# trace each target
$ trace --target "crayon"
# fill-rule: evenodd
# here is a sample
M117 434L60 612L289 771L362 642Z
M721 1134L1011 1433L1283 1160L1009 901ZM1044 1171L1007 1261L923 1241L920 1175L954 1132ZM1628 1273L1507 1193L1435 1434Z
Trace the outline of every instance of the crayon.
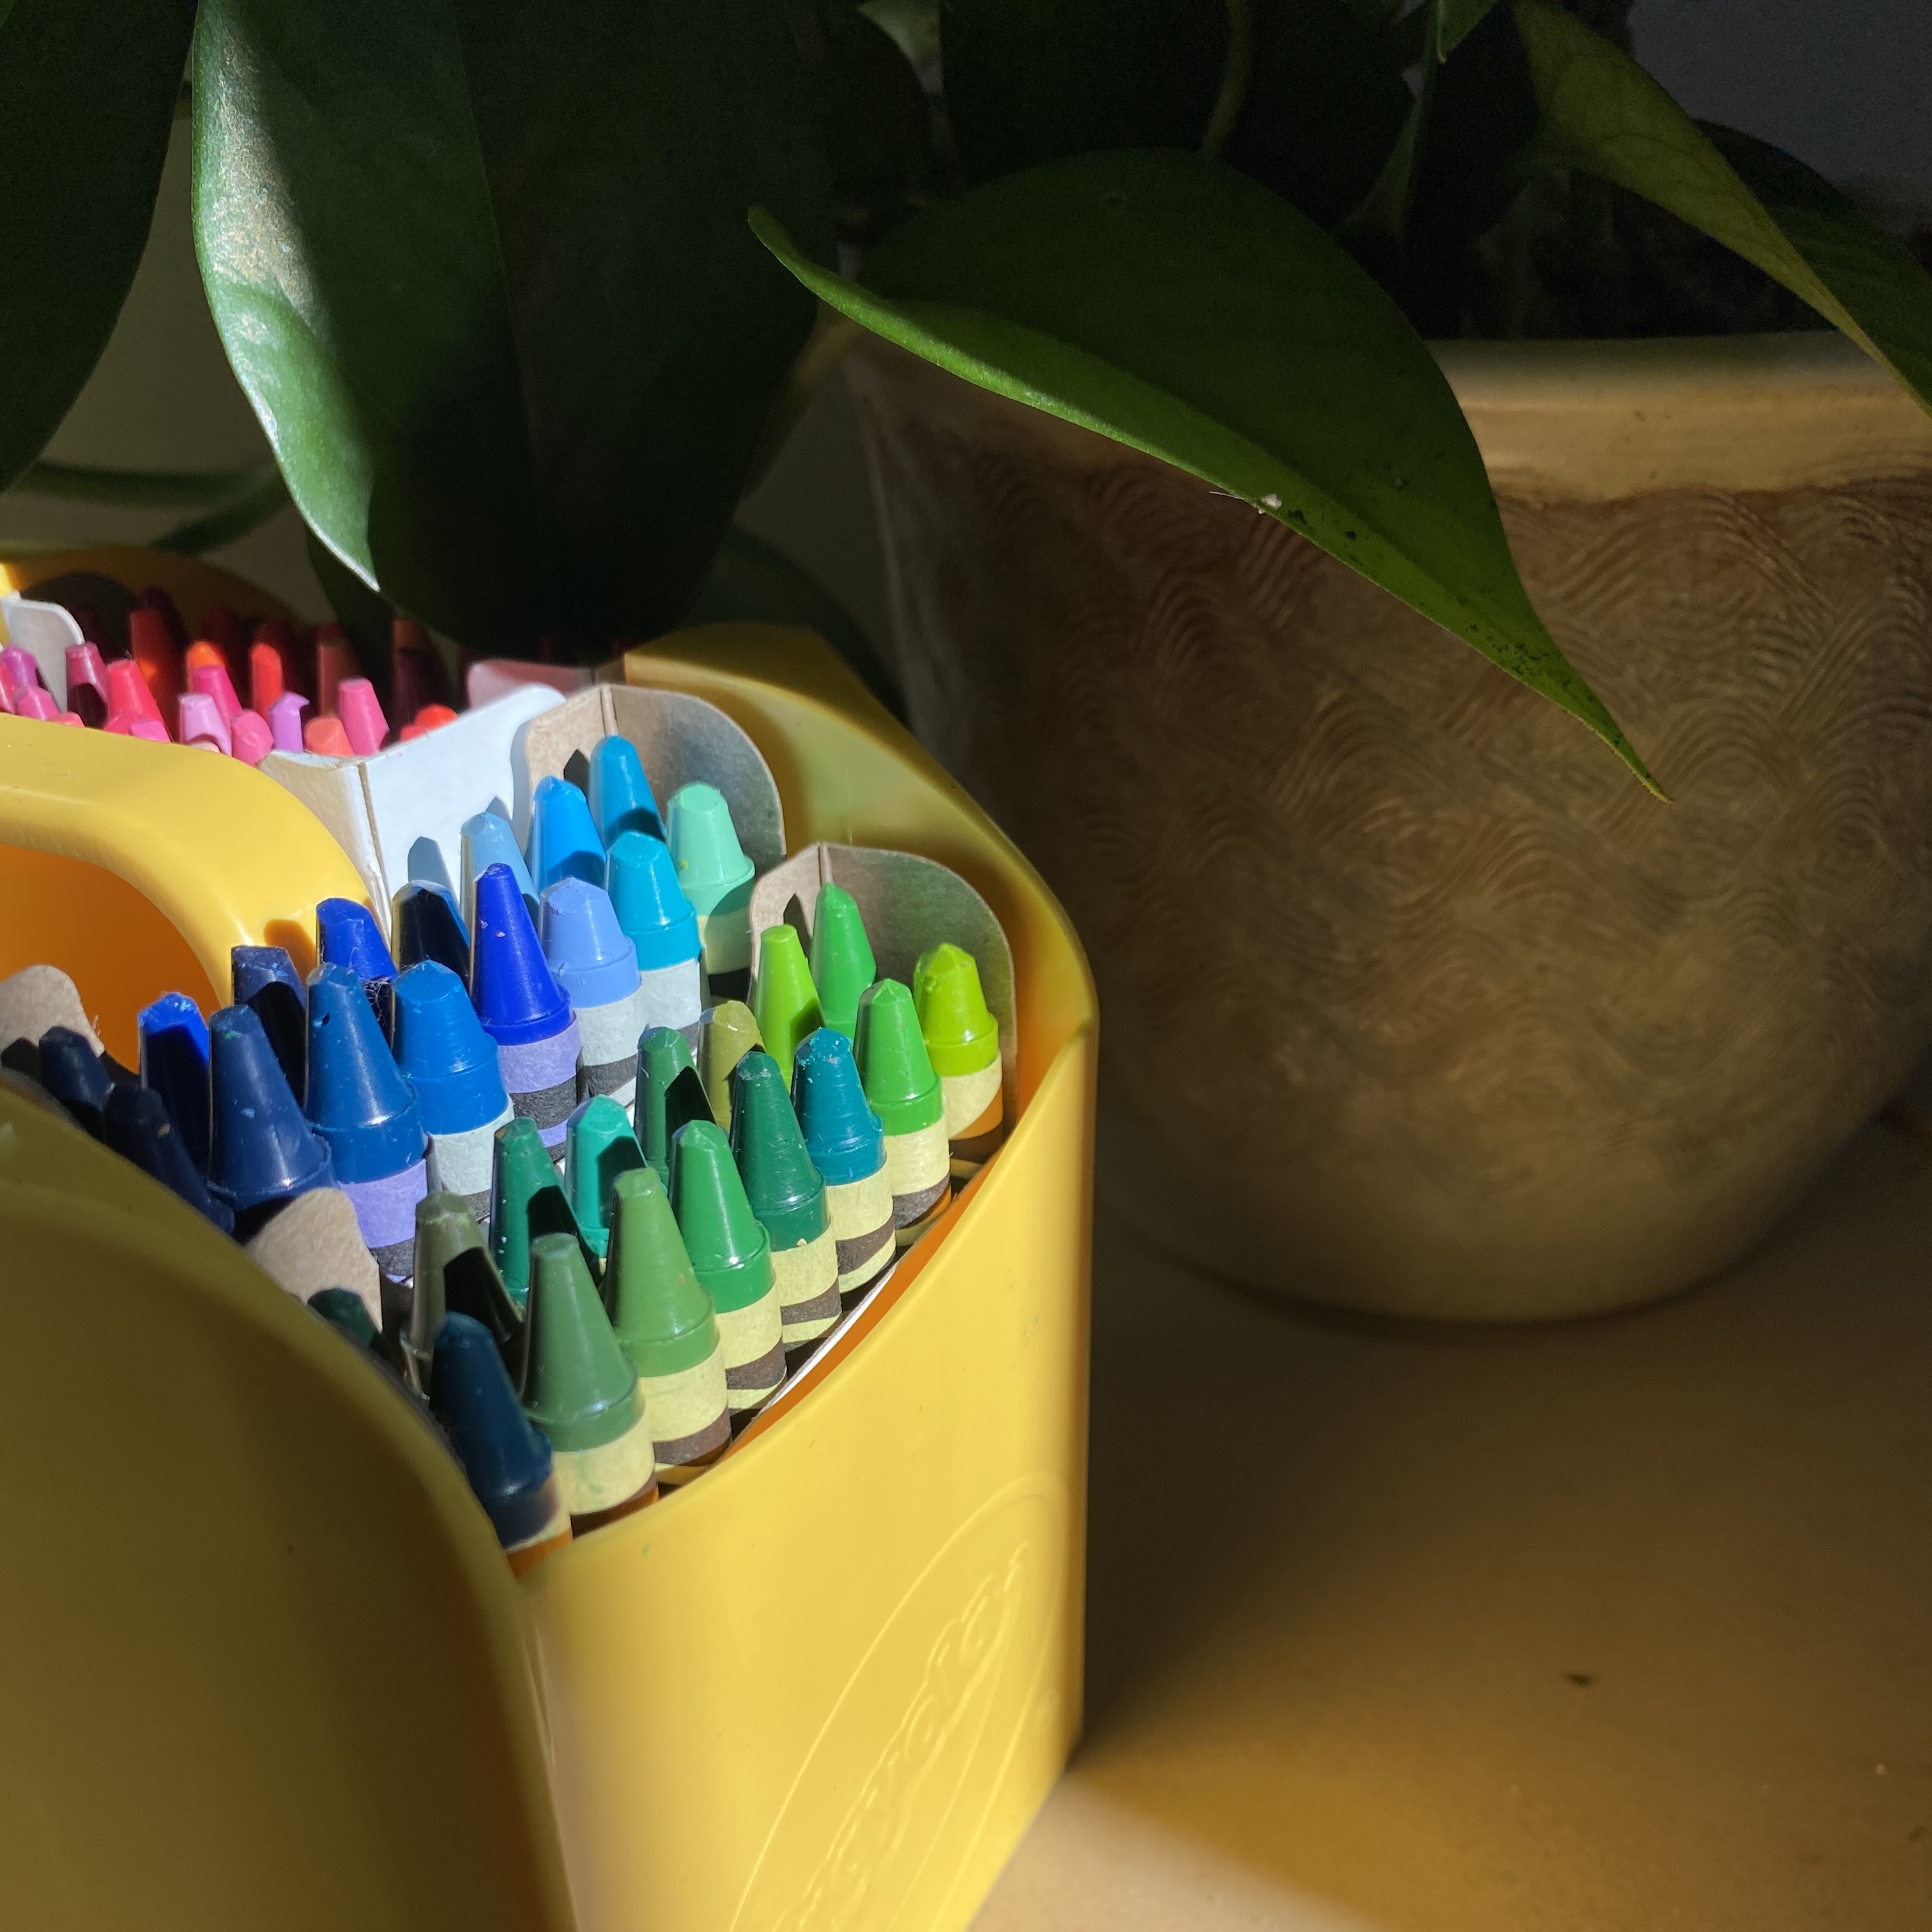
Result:
M426 1137L415 1096L394 1059L355 970L326 962L310 975L308 984L308 1078L304 1112L328 1148L338 1184L352 1201L367 1244L385 1277L408 1281L413 1252L416 1204L427 1191Z
M280 692L296 693L308 699L314 695L314 656L298 636L293 626L282 619L263 620L255 626L253 640L254 646L265 646L274 654ZM251 683L255 658L250 650Z
M46 1093L41 1079L42 1067L38 1041L22 1036L15 1038L0 1049L0 1067L18 1076L45 1096L46 1103L65 1120L71 1118L51 1094Z
M913 982L914 1003L930 1060L940 1078L951 1174L958 1182L970 1178L998 1147L1004 1132L1000 1052L998 1022L985 1001L976 961L965 950L948 942L927 950L916 962Z
M764 1043L752 1009L739 1000L729 1000L706 1009L700 1016L698 1042L694 1056L713 1115L722 1128L729 1130L731 1114L730 1074L746 1052Z
M423 707L416 712L412 722L398 734L400 741L407 742L454 722L459 714L452 707L442 704L430 704Z
M305 749L305 736L302 714L309 701L298 693L288 692L273 698L266 714L276 749L299 753ZM259 712L262 707L258 700L254 708Z
M160 1093L146 1086L110 1084L103 1108L103 1141L112 1150L131 1162L225 1232L232 1232L232 1212L210 1196Z
M80 717L85 727L98 729L104 727L110 710L104 665L98 647L91 643L68 646L64 652L68 707Z
M940 1085L926 1049L911 992L902 982L888 979L877 982L861 999L854 1052L868 1103L884 1126L888 1180L892 1191L896 1246L909 1248L926 1232L950 1201L950 1167Z
M757 975L751 1003L765 1052L776 1062L784 1087L788 1090L796 1048L804 1039L824 1024L818 997L798 934L788 925L781 924L766 929L762 935Z
M11 690L3 680L0 680L0 716L18 716Z
M640 1039L638 1078L634 1118L634 1132L649 1164L663 1182L668 1183L670 1144L679 1128L691 1120L716 1119L683 1034L667 1026L649 1029Z
M499 1048L501 1073L514 1113L535 1123L554 1159L561 1161L566 1121L575 1105L581 1039L568 997L550 969L514 874L506 865L491 865L476 881L472 946L471 996L484 1026Z
M622 1108L630 1108L634 1099L638 1038L651 1022L645 1010L634 946L620 926L611 901L602 886L572 876L560 878L543 891L542 899L542 936L545 956L575 1015L580 1041L576 1093L579 1102L597 1094L608 1094Z
M252 766L259 766L265 757L275 748L272 732L266 721L252 710L238 710L230 722L232 755Z
M213 646L196 645L190 648L188 677L190 691L213 698L225 722L230 724L243 708L236 692L226 665ZM194 662L196 652L207 651L213 655L214 662L198 664Z
M332 898L319 902L316 909L319 955L322 963L344 967L357 976L386 1040L393 1036L394 987L397 969L373 914L366 905L346 898Z
M587 800L576 785L560 777L549 775L537 782L532 799L529 851L530 872L539 896L561 878L574 878L603 887L607 856L592 821Z
M324 716L338 716L340 689L345 682L358 678L362 671L356 652L340 622L331 620L318 626L314 634L315 692L316 710Z
M44 1033L38 1041L40 1066L39 1079L49 1093L89 1135L98 1140L104 1137L103 1112L112 1082L102 1058L80 1032L58 1024Z
M616 1340L578 1241L566 1234L544 1234L532 1240L523 1400L524 1412L554 1450L560 1493L577 1534L632 1513L656 1500L657 1489L652 1438L634 1369Z
M26 967L0 982L0 1044L23 1038L36 1042L50 1028L62 1025L78 1034L97 1051L101 1046L74 980L58 968L47 964Z
M338 714L356 754L368 756L381 749L389 737L389 726L372 682L367 677L345 680L337 693Z
M772 1397L787 1376L781 1315L768 1235L752 1213L724 1132L713 1122L694 1121L682 1127L673 1138L669 1192L676 1220L697 1276L711 1297L725 1365L728 1406L735 1417L747 1417Z
M138 736L161 742L168 742L169 734L141 670L131 659L122 658L110 662L106 668L109 710L104 729L118 734Z
M514 1384L523 1371L523 1318L501 1280L475 1217L461 1196L432 1190L417 1205L412 1303L404 1336L404 1348L419 1385L424 1388L437 1328L446 1313L460 1313L480 1323L490 1335Z
M206 1172L209 1151L210 1094L208 1034L206 1023L196 1004L184 994L163 994L138 1015L141 1083L160 1094L196 1172Z
M810 952L811 974L818 993L824 1022L850 1040L854 1037L859 1000L878 976L876 962L857 904L852 895L829 880L820 885L814 914Z
M734 1098L730 1146L752 1211L768 1234L788 1362L794 1362L832 1328L842 1313L837 1250L828 1215L826 1184L810 1160L783 1076L774 1055L758 1049L745 1054L733 1074Z
M500 1072L498 1051L476 1016L462 980L448 968L434 960L422 960L404 970L396 987L394 1054L399 1067L415 1096L428 1138L427 1185L431 1190L462 1198L475 1220L485 1220L490 1209L497 1130L512 1119L512 1111Z
M164 720L172 716L184 687L182 654L163 614L152 608L137 607L128 616L129 655L141 670Z
M11 696L16 699L25 692L41 688L38 661L31 652L20 646L9 645L0 649L0 680L4 680Z
M236 613L226 604L218 604L208 607L203 613L200 627L200 637L219 649L233 675L240 676L245 673L248 637ZM148 602L150 594L164 598L167 593L158 589L154 592L144 592L142 600Z
M613 1186L621 1174L646 1165L644 1153L623 1108L609 1096L600 1094L587 1098L572 1115L566 1130L566 1195L584 1242L600 1264L608 1256L610 1234L610 1204Z
M184 671L190 688L197 688L194 681L197 672L214 664L226 668L227 660L220 647L212 641L200 640L192 642L188 646L184 656Z
M182 693L176 700L176 740L184 745L208 744L226 755L232 751L232 741L228 728L214 698L204 694L190 692Z
M604 1285L605 1300L618 1341L638 1372L661 1485L673 1487L688 1480L716 1460L729 1444L730 1431L724 1358L710 1299L692 1266L661 1178L646 1167L620 1174L613 1190L610 1255Z
M644 1026L676 1027L694 1044L704 1002L700 944L696 914L678 885L675 865L662 841L641 830L626 830L610 846L607 868L607 885L619 925L634 946L643 994Z
M550 1157L534 1124L514 1118L497 1131L495 1143L490 1227L491 1252L507 1292L520 1313L526 1310L529 1292L531 1244L539 1234L567 1233L581 1244L582 1238ZM587 1265L595 1260L584 1248Z
M399 969L405 970L426 958L442 964L467 982L470 964L469 934L454 895L444 885L414 880L397 890L392 899L392 952Z
M371 1319L364 1304L352 1292L335 1286L322 1288L308 1298L307 1306L370 1363L405 1396L418 1413L428 1418L428 1406L404 1378L392 1342Z
M713 999L741 1000L748 989L751 957L749 902L755 868L742 852L726 800L716 788L702 782L682 787L669 801L667 842L676 867L679 884L697 914L707 982Z
M340 1190L332 1185L315 1187L297 1197L250 1238L246 1245L250 1258L284 1290L305 1303L321 1290L332 1287L347 1288L362 1303L373 1330L380 1330L383 1314L380 1271L364 1241L352 1204Z
M250 645L247 653L251 708L273 720L274 706L289 693L286 687L282 658L272 643L260 640Z
M836 1030L827 1027L808 1038L796 1056L793 1089L796 1110L810 1159L826 1183L826 1211L836 1246L842 1302L848 1308L895 1257L893 1202L886 1168L883 1126L866 1102L851 1047Z
M392 621L391 693L393 712L400 720L421 722L420 713L430 706L447 709L448 682L442 662L425 627L416 620L398 616Z
M328 1148L310 1130L256 1013L239 1004L220 1010L208 1020L212 1084L209 1191L235 1212L237 1238L248 1242L272 1214L305 1192L335 1184Z
M20 692L16 695L16 715L38 721L79 726L82 723L78 714L62 710L50 693L42 688Z
M491 865L508 866L534 921L538 915L538 902L523 853L508 822L496 813L487 812L475 815L461 826L462 907L466 926L473 935L476 928L475 904L476 881Z
M286 952L278 946L236 946L230 950L232 1002L254 1011L290 1088L299 1103L306 1094L307 1046L306 988Z
M620 734L604 736L593 746L589 758L588 797L591 814L599 838L608 851L622 835L637 831L662 843L665 835L662 818L636 747Z
M488 1332L482 1325L458 1312L447 1317L435 1336L428 1389L431 1414L443 1430L506 1554L513 1576L520 1577L572 1539L571 1520L563 1503L550 1446L526 1416Z
M160 616L178 649L185 652L190 642L186 625L171 594L163 586L150 584L140 592L136 602Z
M355 756L354 747L340 718L332 715L323 715L308 721L302 728L302 747L313 755L343 758Z

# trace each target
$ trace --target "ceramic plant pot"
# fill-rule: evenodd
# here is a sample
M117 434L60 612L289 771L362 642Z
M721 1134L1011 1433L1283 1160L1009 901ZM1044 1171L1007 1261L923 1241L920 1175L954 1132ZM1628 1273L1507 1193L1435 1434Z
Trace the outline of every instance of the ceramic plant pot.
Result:
M1453 346L1441 355L1488 460L1513 548L1536 605L1674 797L1658 804L1580 726L1282 526L1162 464L973 388L881 345L849 362L885 535L902 669L916 728L1031 856L1074 916L1102 994L1101 1192L1155 1240L1250 1283L1358 1309L1458 1318L1526 1318L1599 1311L1669 1293L1726 1265L1758 1240L1932 1040L1932 424L1852 347L1823 334L1717 342Z

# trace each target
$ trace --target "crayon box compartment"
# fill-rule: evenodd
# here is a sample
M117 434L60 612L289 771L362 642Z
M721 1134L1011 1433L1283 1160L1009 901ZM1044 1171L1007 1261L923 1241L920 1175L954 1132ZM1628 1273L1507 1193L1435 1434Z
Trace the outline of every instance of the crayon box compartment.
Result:
M963 1926L1054 1780L1078 1725L1084 1492L1088 1247L1094 1016L1090 982L1064 917L1010 845L822 649L792 634L732 626L670 640L628 661L632 681L704 698L744 728L771 766L794 849L816 841L898 848L936 858L974 885L998 915L1012 947L1018 1044L1011 1137L794 1401L775 1403L715 1471L637 1517L598 1532L512 1584L466 1496L416 1450L410 1502L464 1558L461 1602L440 1617L520 1633L534 1680L500 1666L473 1687L503 1706L502 1729L536 1737L554 1820L532 1814L526 1788L494 1789L494 1836L560 1839L575 1918L584 1932L797 1932ZM115 835L56 842L151 897L205 960L238 912L124 862ZM268 1340L336 1372L302 1310L272 1297L256 1321ZM0 840L50 848L45 800L23 814L0 778ZM420 1850L420 1824L400 1816L390 1858L369 1859L374 1885ZM170 760L203 782L212 775L190 754L117 741L112 755ZM189 1231L182 1236L224 1277L246 1264ZM278 1811L274 1827L293 1841L322 1828ZM412 1740L434 1754L440 1735L428 1708ZM0 1770L29 1785L33 1770L0 1747ZM482 1916L497 1924L541 1922L514 1910ZM307 891L300 879L277 883L294 905ZM156 1898L148 1923L178 1922ZM324 890L343 890L338 854Z

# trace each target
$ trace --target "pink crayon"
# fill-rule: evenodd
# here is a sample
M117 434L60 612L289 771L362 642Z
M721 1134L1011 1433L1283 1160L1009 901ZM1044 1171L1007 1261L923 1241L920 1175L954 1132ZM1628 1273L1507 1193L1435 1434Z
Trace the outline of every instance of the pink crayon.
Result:
M108 706L105 730L118 734L136 736L159 742L169 742L169 735L149 687L140 666L131 658L121 658L106 666Z
M9 646L0 650L0 680L16 697L23 690L40 688L38 663L32 654L20 646Z
M104 724L110 709L104 668L98 646L86 642L66 646L64 655L68 706L88 724L98 728Z
M232 724L232 719L243 709L224 663L206 663L191 668L189 674L190 688L196 693L207 695L214 701L224 721Z
M286 691L274 699L266 714L276 749L298 752L304 749L302 714L309 701L297 692Z
M337 689L337 713L356 754L365 757L380 749L388 735L388 725L371 681L364 676L344 680Z
M16 714L45 722L62 716L62 708L50 693L37 684L28 688L15 688Z
M210 743L225 754L231 752L232 742L228 727L214 698L204 692L184 692L177 699L178 736L182 744Z
M232 755L251 766L258 766L275 744L268 723L253 710L238 710L229 721Z

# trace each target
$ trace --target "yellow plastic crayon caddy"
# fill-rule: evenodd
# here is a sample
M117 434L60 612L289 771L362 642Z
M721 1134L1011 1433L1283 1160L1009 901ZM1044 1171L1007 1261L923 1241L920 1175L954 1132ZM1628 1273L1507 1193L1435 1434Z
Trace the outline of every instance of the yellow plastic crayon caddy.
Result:
M0 1234L14 1397L0 1411L14 1508L0 1691L0 1864L20 1922L86 1927L496 1925L617 1932L865 1932L963 1927L1052 1784L1078 1727L1094 1007L1085 966L1059 909L1000 835L814 640L759 626L689 632L626 661L630 680L702 697L744 728L774 774L790 842L885 846L940 860L980 892L1011 942L1018 1037L1009 1142L862 1314L702 1479L512 1580L458 1470L392 1389L187 1208L25 1100L0 1090ZM316 898L358 891L355 868L299 804L259 772L184 749L0 718L0 862L37 890L8 899L6 968L44 958L68 969L124 1058L138 1002L172 982L214 1004L234 943L302 940Z

